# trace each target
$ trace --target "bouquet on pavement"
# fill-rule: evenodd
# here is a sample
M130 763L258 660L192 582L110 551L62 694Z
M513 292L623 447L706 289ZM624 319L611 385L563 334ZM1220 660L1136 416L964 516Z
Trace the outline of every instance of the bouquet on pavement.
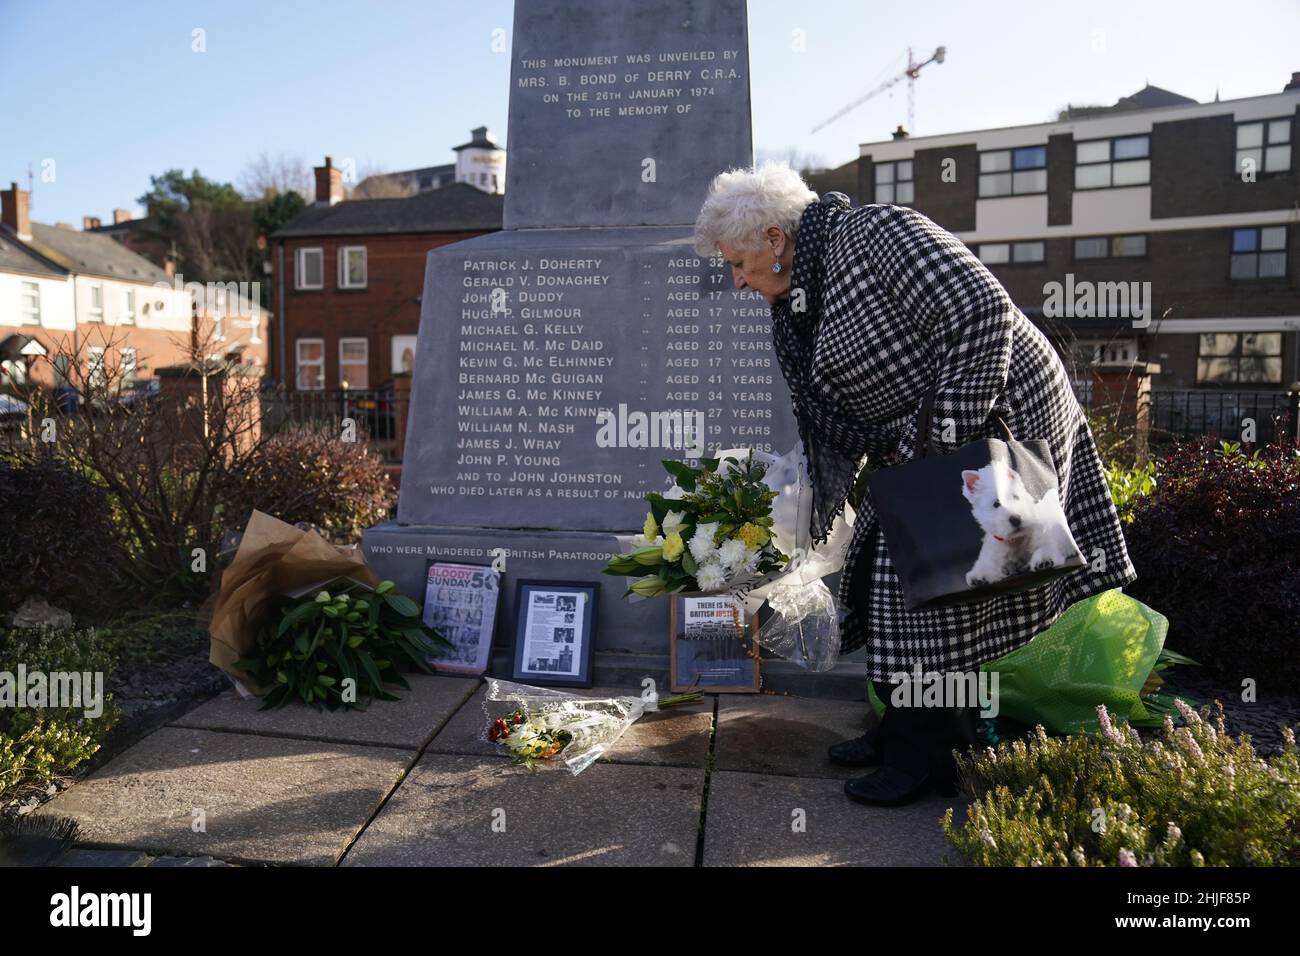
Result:
M752 450L745 458L703 458L699 468L672 459L662 462L675 481L670 491L645 496L650 508L641 533L630 540L631 551L611 558L603 573L635 578L627 593L652 598L677 592L719 592L747 584L784 569L790 558L773 541L772 503L777 494L763 482L766 464L755 460Z
M641 697L589 698L552 689L529 686L498 679L489 679L484 708L488 719L487 740L504 748L520 764L534 771L545 761L558 760L576 775L609 750L628 728L646 712L702 700L702 693Z
M699 468L675 461L663 462L675 481L666 493L646 495L650 511L641 534L618 538L623 552L611 559L603 573L628 577L630 583L626 595L635 600L685 592L730 593L746 616L754 614L766 603L771 612L758 631L757 643L768 652L812 671L827 671L838 662L840 638L838 605L822 578L841 570L852 535L854 511L850 504L836 520L826 541L814 548L810 531L812 495L803 447L797 446L781 457L749 449L726 449L700 460Z

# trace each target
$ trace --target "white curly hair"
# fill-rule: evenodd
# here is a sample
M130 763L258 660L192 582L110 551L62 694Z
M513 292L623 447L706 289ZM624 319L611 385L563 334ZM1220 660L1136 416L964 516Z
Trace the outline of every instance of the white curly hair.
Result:
M762 246L764 229L777 224L793 241L801 215L807 205L818 200L818 194L810 189L802 177L785 162L768 161L748 168L733 168L719 174L712 181L695 225L695 249L701 256L717 255L721 242L741 251L752 251Z

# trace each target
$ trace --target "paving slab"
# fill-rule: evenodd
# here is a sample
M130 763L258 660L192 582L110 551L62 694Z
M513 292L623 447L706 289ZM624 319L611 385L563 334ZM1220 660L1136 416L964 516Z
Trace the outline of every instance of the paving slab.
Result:
M164 854L208 855L228 860L320 865L332 865L393 787L412 759L411 751L164 726L35 812L73 818L79 823L82 843L111 847L124 847ZM196 810L203 810L204 830L196 833L192 826Z
M631 726L603 758L601 762L704 768L706 762L713 719L713 699L707 695L699 704L686 705L644 715ZM487 725L483 706L486 689L485 685L471 697L433 739L426 752L486 756L509 759L498 746L481 739ZM562 688L566 691L589 697L636 696L637 690L627 688L595 687L590 689Z
M772 776L718 770L711 776L707 808L703 862L705 866L934 866L961 862L943 834L938 821L950 805L957 820L964 820L965 802L933 795L899 808L876 808L853 803L844 794L842 781L827 778Z
M292 703L275 710L261 710L261 699L244 699L232 688L173 721L170 726L287 737L344 743L362 744L419 750L480 684L479 680L436 675L405 675L412 686L409 692L396 686L388 688L403 699L398 702L374 701L363 710L319 711L302 703Z
M801 776L844 778L861 775L864 770L836 766L827 758L827 749L831 744L864 734L868 726L868 703L771 695L720 695L715 750L715 768L721 770Z
M705 772L693 768L597 763L576 776L561 768L530 772L512 762L480 755L426 754L343 860L343 866L552 866L556 865L637 866L693 866Z

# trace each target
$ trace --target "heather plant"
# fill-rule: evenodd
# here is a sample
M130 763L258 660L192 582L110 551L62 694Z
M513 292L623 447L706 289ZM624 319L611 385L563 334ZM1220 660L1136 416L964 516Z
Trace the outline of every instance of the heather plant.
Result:
M1029 739L1000 744L958 759L963 788L971 800L963 827L954 826L952 808L942 818L944 832L967 862L987 866L1252 866L1300 864L1300 767L1293 729L1284 730L1284 752L1273 758L1258 757L1248 738L1227 735L1221 705L1212 719L1178 701L1185 725L1177 728L1168 717L1157 739L1143 740L1134 729L1117 727L1104 707L1098 707L1100 733L1050 738L1040 725Z

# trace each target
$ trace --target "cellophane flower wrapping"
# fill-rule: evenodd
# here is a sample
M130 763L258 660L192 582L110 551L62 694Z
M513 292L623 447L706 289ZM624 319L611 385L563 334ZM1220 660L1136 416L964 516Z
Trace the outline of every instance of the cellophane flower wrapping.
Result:
M506 717L517 709L522 709L528 717L544 720L549 728L568 730L574 737L555 758L576 776L607 752L629 727L647 711L658 710L657 697L646 699L633 695L604 698L591 698L550 688L532 686L488 677L484 705L484 740L488 739L487 730L495 720Z

